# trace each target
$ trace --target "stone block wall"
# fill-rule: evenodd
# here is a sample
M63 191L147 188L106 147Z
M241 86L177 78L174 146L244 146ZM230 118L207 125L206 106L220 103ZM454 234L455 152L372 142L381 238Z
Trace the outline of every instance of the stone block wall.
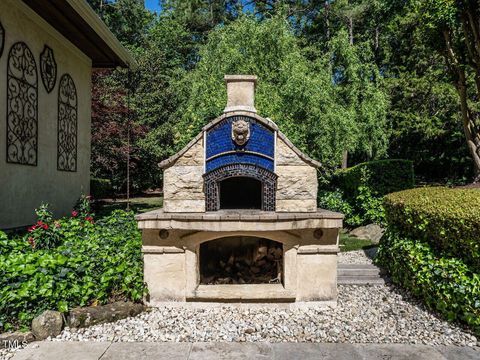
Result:
M317 193L318 187L317 172L316 168L308 164L302 159L285 142L281 137L277 137L275 157L276 165L275 171L278 176L277 182L276 203L276 211L283 212L314 212L317 208Z
M203 182L204 164L204 151L203 138L199 138L195 144L191 147L170 167L164 170L164 205L163 207L165 212L205 212L205 198Z

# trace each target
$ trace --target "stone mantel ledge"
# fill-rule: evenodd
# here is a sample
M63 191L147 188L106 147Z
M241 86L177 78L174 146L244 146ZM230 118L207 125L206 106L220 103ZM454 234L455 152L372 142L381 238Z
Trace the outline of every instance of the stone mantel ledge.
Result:
M343 214L318 208L316 212L290 212L286 213L278 212L270 212L255 210L228 210L212 212L198 213L167 213L162 209L152 211L137 215L138 227L141 229L171 229L186 230L209 231L268 231L325 228L342 228Z

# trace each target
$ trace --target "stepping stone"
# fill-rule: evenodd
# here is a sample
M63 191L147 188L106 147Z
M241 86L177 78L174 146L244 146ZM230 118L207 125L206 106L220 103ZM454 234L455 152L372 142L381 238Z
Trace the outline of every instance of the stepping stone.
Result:
M385 280L381 276L381 269L374 265L366 264L345 264L339 263L337 270L337 284L343 285L341 284L362 285L380 285L385 283Z

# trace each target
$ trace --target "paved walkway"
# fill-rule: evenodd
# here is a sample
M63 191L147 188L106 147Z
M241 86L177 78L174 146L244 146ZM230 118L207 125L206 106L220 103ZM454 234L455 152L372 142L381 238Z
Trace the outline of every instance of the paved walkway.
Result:
M361 360L415 360L480 360L480 349L474 349L465 347L445 346L434 347L425 345L381 344L323 344L301 343L168 343L134 343L122 342L118 343L100 342L36 342L28 345L26 349L17 352L13 358L15 360L118 360L147 360L151 359L184 360L205 360L230 359L265 360L269 359L280 360Z

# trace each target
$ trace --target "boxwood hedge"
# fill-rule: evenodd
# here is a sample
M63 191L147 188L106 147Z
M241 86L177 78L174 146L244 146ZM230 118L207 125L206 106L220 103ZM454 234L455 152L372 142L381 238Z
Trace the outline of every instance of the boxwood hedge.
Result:
M476 189L454 189L442 187L433 187L431 188L420 188L408 190L387 195L384 201L385 212L388 226L402 237L428 242L433 249L452 257L458 257L478 272L480 268L480 191Z
M450 320L459 320L469 325L476 333L480 335L480 256L479 252L480 238L480 191L472 189L452 189L440 187L407 190L387 195L384 200L387 225L387 231L381 242L376 262L389 271L394 282L400 284L417 296L423 299L426 305L440 313Z

